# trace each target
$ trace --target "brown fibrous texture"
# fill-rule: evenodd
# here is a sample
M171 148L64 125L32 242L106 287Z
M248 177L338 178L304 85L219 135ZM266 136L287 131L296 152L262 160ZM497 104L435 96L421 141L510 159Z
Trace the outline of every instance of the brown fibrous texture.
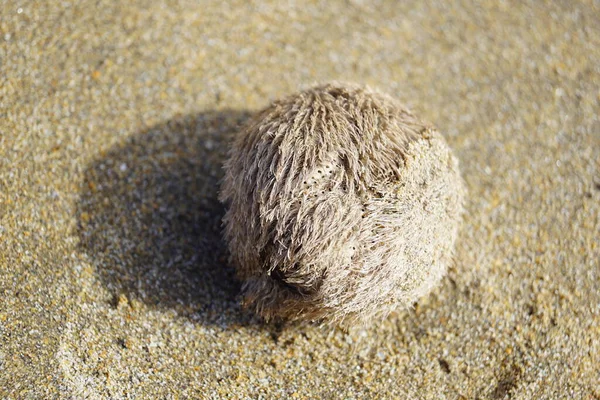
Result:
M221 190L221 200L229 206L224 218L225 234L233 262L242 281L245 303L266 319L277 317L331 324L361 324L386 316L398 307L410 307L417 299L426 294L440 281L452 260L454 245L461 217L465 192L457 161L441 135L430 125L421 121L390 97L368 88L344 84L327 84L310 89L276 102L255 116L242 130L232 145Z

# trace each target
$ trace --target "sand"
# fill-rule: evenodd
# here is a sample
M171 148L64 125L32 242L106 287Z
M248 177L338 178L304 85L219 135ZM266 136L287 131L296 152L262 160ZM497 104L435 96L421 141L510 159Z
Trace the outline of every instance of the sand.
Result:
M453 4L345 1L307 2L86 1L0 1L0 399L310 398L513 399L600 399L600 46L600 5L596 2L460 2ZM237 283L219 230L223 209L216 197L227 145L242 122L272 100L309 85L336 79L371 85L387 91L438 127L458 156L469 193L454 265L440 287L416 304L364 329L328 330L309 325L265 324L240 308Z

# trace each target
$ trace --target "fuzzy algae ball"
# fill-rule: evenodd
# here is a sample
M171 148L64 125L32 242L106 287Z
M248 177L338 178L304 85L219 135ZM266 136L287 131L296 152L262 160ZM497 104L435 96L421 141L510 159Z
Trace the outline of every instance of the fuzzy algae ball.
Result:
M316 321L329 324L363 324L374 318L384 317L398 307L407 307L426 294L440 281L450 263L461 216L465 190L456 159L440 134L390 97L369 89L349 85L331 84L313 88L276 102L258 114L246 125L232 146L220 197L229 206L223 221L232 261L244 283L245 303L266 319L278 317Z

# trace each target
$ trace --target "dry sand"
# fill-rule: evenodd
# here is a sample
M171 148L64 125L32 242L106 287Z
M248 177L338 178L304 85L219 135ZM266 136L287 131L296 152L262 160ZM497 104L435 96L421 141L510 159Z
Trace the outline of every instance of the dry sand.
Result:
M598 2L461 2L452 4L350 1L273 3L172 1L0 1L0 399L308 398L600 399L600 6ZM241 122L269 101L313 83L334 79L358 82L382 88L437 125L459 157L469 192L466 216L457 249L456 263L440 288L409 310L401 310L384 322L348 332L287 324L266 325L242 311L219 229L223 210L215 198L226 146Z

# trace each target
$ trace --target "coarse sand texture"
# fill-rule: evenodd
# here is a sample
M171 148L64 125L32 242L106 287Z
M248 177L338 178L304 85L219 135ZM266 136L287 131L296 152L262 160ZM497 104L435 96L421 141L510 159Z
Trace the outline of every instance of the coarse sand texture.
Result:
M467 0L457 1L140 0L0 1L0 399L324 399L470 399L493 400L600 399L600 1ZM285 98L316 83L350 82L380 90L394 99L359 88L326 86ZM459 162L461 181L449 149Z
M421 121L390 97L370 89L352 85L330 84L310 89L276 102L258 114L242 130L231 149L221 195L228 208L225 218L225 232L233 262L244 285L245 302L267 319L278 317L316 321L331 324L362 324L375 318L384 317L398 307L407 307L426 294L440 281L451 261L462 211L465 191L456 159L440 134L430 125Z

